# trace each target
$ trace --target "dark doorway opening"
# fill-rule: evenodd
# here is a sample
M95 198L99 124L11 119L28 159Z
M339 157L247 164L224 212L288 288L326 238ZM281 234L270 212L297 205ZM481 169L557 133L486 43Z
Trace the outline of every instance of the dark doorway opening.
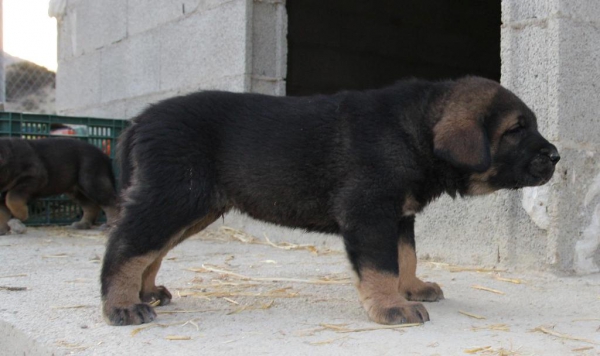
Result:
M287 95L305 95L317 93L330 93L345 89L361 89L382 87L404 78L449 79L467 75L477 75L496 80L500 80L500 33L501 15L500 0L378 0L374 1L358 0L288 0L288 48Z

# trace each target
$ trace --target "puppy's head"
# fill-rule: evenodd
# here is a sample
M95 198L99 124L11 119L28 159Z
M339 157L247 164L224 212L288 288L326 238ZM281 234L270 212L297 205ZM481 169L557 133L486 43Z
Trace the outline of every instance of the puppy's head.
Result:
M535 186L544 184L550 180L554 172L555 166L560 157L555 146L551 144L538 132L536 116L518 97L494 81L475 77L468 77L455 82L444 101L440 120L433 126L435 155L467 174L469 181L463 194L471 195L486 194L504 188L515 189L527 186Z

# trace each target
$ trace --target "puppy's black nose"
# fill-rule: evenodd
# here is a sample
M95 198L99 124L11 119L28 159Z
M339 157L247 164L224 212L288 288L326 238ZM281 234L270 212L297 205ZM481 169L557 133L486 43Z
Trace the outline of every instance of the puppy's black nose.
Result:
M548 156L553 164L555 164L560 160L560 156L555 146L548 146L550 147L545 147L541 149L540 153Z

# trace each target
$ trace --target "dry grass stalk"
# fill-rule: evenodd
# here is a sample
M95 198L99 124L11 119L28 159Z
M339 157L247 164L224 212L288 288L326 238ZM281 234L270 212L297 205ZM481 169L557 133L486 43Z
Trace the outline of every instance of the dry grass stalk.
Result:
M505 324L493 324L491 325L479 327L477 326L472 327L473 332L474 331L483 330L502 331L508 332L511 329Z
M90 346L86 346L74 343L70 343L64 340L60 340L60 341L55 342L55 345L72 350L77 350L81 351L86 349Z
M222 311L222 309L218 308L212 308L211 309L207 309L187 310L171 310L173 311L159 310L155 312L158 314L170 314L189 313L198 313L207 312Z
M342 336L342 337L325 340L321 341L313 342L309 342L310 345L322 345L329 344L336 341L348 338L348 336Z
M171 335L168 335L164 338L167 340L176 341L191 340L191 337L189 336Z
M587 346L589 347L584 347L572 349L573 352L578 352L590 350L594 349L594 347L592 346Z
M526 283L522 280L520 279L502 278L504 277L495 276L494 278L499 281L507 282L515 284L522 284Z
M468 349L464 350L465 353L472 354L478 353L483 351L490 350L491 348L491 346L486 346L482 347L478 347L470 349Z
M449 266L448 269L449 271L454 273L457 272L473 272L484 273L501 272L505 272L506 270L505 269L489 268L475 267L453 266Z
M190 296L200 298L204 298L208 300L212 297L213 298L242 297L257 297L280 298L293 298L298 296L298 293L288 291L292 287L286 287L272 290L264 292L251 292L239 290L235 290L229 289L225 290L203 291L179 291L179 295L182 297L186 297Z
M540 326L536 328L531 331L537 331L557 337L571 340L584 342L596 345L600 345L598 342L584 338L563 334L547 328L543 326Z
M4 286L0 286L0 290L13 291L23 291L27 290L27 287L16 287Z
M485 291L491 292L496 294L505 295L505 293L501 291L486 287L478 285L473 285L472 288Z
M66 253L61 253L57 254L47 255L42 255L42 258L63 258L70 257L70 255Z
M274 303L273 299L270 303L255 305L243 305L240 307L226 314L229 315L237 314L243 311L256 310L263 310L268 309L272 307Z
M8 278L25 277L29 275L26 274L17 274L13 275L8 275L0 276L0 278Z
M589 321L600 321L600 318L579 318L581 319L576 319L572 320L572 322Z
M161 301L159 300L155 300L147 304L151 305L149 306L155 307L159 305L160 305Z
M279 277L271 278L273 277L251 277L239 274L234 272L221 269L217 268L207 265L202 265L202 268L192 268L187 270L198 272L211 272L218 273L231 276L236 277L240 279L253 281L274 282L289 282L298 283L321 284L349 284L351 283L349 278L331 279L328 277L323 277L320 279L302 279Z
M352 329L346 327L347 324L324 324L320 324L321 328L332 330L338 333L347 333L360 332L380 330L393 329L400 329L410 327L420 326L424 324L416 323L409 324L389 325L382 325L371 327Z
M94 307L96 306L88 305L74 305L72 306L53 306L50 308L55 309L73 309L90 308Z
M265 241L260 240L257 238L240 230L229 227L223 226L219 228L219 232L233 239L246 244L251 244L266 245L280 249L289 250L305 250L318 255L338 253L329 249L321 250L317 249L314 245L302 244L302 245L285 242L277 243L272 243L265 234ZM224 239L217 237L216 240L224 240Z
M459 310L458 312L461 314L465 315L472 318L479 319L486 319L486 317L470 313L465 311Z
M158 327L164 328L172 326L184 326L190 323L192 323L201 318L196 318L188 321L182 324L181 322L167 324L163 324L155 323L145 325L141 327L135 329L131 331L131 335L132 337L136 335L140 332L147 329L151 328Z
M239 305L239 302L236 301L226 297L223 297L223 299L233 304L238 305Z

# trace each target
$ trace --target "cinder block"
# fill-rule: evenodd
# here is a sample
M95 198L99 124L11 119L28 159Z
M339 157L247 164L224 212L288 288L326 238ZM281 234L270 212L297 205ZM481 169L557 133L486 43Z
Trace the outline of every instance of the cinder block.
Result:
M559 4L557 4L563 0L529 0L525 1L521 0L501 0L502 9L501 7L502 15L501 19L503 24L507 24L527 20L545 19L558 10Z
M67 18L71 16L73 31L71 37L71 41L73 41L73 51L76 56L87 53L121 40L127 36L127 12L126 1L116 0L107 0L101 1L87 0L78 2L74 4L69 3L69 6Z
M159 91L160 87L160 46L154 33L144 33L137 36L133 36L124 41L106 47L102 50L101 99L103 103L152 93Z
M586 146L591 144L600 148L600 102L598 98L600 78L600 28L591 24L562 17L559 21L559 40L560 46L559 57L561 62L560 73L561 74L557 89L559 94L558 100L560 120L559 125L561 139L569 141L578 145Z
M552 248L550 257L553 261L557 270L570 271L576 270L576 244L584 238L584 232L592 222L595 209L600 203L600 192L597 191L600 174L600 164L598 158L600 154L600 150L597 145L595 150L573 149L559 146L561 160L558 164L556 173L552 181L553 206L552 223L553 227L550 231L549 241ZM600 253L600 244L595 251L589 253ZM600 230L596 237L600 242ZM593 271L578 271L589 273Z
M286 38L287 18L284 5L280 3L276 4L261 2L253 3L252 12L252 75L283 79L285 77L287 62L287 43Z
M423 258L441 259L446 262L458 264L516 266L523 268L539 265L539 261L544 259L546 251L544 231L535 226L529 217L520 206L520 192L500 191L487 196L455 199L445 196L429 205L425 211L416 217L416 238L418 255ZM532 243L540 245L530 249Z
M577 20L595 23L600 25L600 2L593 0L584 1L580 0L560 0L558 8L562 15L567 15L565 16L571 17Z
M245 0L235 0L206 12L199 12L162 28L158 34L161 54L160 64L161 82L161 90L173 90L178 88L194 86L201 87L203 82L213 81L217 78L245 74L247 53L246 43L247 33L247 4Z
M57 78L56 107L59 112L68 109L81 108L100 103L100 92L101 54L97 52L92 54L81 56L68 61L59 61L58 65Z
M520 28L503 27L501 35L501 59L502 65L501 83L517 95L536 113L540 130L549 140L554 141L559 138L558 125L558 103L557 82L559 77L558 34L558 25L557 20L550 20L546 26L531 25Z
M195 12L202 0L127 0L127 15L128 33L130 36L145 31L159 27L168 22Z

